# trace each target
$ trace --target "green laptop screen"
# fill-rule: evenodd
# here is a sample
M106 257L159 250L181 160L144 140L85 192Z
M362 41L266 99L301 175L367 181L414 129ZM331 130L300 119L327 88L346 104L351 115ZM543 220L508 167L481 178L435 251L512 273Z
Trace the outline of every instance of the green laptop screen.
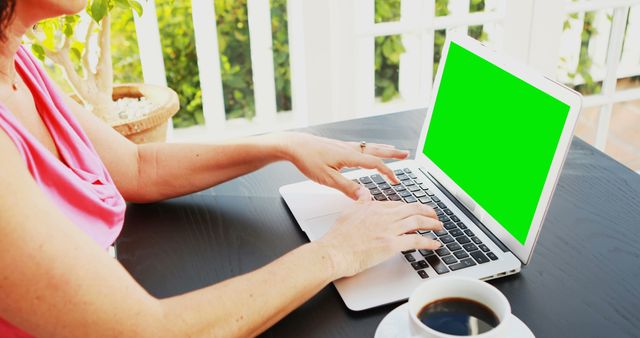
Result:
M426 138L423 153L523 245L527 237L570 107L562 102L456 44L452 42L449 49Z

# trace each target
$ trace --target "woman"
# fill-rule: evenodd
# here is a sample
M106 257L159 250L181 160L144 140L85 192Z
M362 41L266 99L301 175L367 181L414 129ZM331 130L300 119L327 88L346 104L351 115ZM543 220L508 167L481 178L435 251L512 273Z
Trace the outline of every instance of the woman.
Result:
M34 335L39 336L252 336L261 333L335 279L353 275L407 248L436 249L440 244L408 232L420 229L438 229L442 226L431 209L417 204L406 205L394 202L372 202L367 190L340 175L339 169L345 167L375 168L394 181L393 173L380 158L404 158L409 154L385 145L367 145L362 152L358 145L297 133L284 133L254 137L218 145L132 144L60 92L20 44L21 36L40 19L81 11L87 0L62 1L48 0L0 0L0 160L2 164L0 175L0 336ZM250 273L186 294L166 299L155 299L136 283L122 266L105 252L121 230L126 202L152 202L201 190L258 169L277 160L290 160L309 178L340 190L357 201L321 240L301 246L266 266Z

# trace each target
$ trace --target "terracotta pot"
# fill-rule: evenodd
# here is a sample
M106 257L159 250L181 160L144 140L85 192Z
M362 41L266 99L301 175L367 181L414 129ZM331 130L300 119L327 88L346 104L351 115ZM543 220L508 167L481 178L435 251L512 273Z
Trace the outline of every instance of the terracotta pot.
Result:
M114 86L113 97L114 101L120 98L127 97L139 98L143 96L156 104L157 108L142 118L127 120L120 120L112 123L112 127L130 140L137 144L166 141L167 121L178 112L180 106L178 96L175 91L167 87L145 84L122 84Z

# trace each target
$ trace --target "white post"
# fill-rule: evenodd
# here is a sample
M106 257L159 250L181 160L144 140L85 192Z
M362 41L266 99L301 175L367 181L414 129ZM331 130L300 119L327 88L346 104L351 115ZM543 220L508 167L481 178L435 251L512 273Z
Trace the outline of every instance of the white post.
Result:
M613 13L613 9L609 9L605 10L596 11L594 20L592 24L594 26L596 33L591 36L588 49L588 54L592 62L590 70L590 74L594 81L599 81L604 80L605 76L608 52L610 49L610 38L609 34L612 28L612 24L611 20Z
M271 10L269 0L249 0L247 4L248 8L248 21L250 40L250 48L254 88L256 121L273 122L276 117L277 108L272 45Z
M584 12L575 13L577 18L566 17L569 27L565 30L563 26L560 51L557 80L563 83L578 84L577 77L572 78L568 75L575 73L579 64L581 45L581 37L584 26Z
M165 68L156 11L155 0L150 0L142 2L143 8L143 14L140 18L135 12L133 13L134 23L136 27L136 34L138 43L138 47L144 80L145 83L163 86L167 86ZM167 126L167 140L171 141L173 138L173 124L171 118Z
M420 85L420 92L424 100L424 106L427 106L432 93L433 79L434 75L433 64L434 66L435 40L435 33L434 29L429 29L423 31L421 39L422 41L422 59L420 76L421 80ZM423 2L424 17L428 20L435 20L435 0L427 0Z
M466 15L469 13L470 1L468 0L455 0L453 1L449 1L448 8L450 12L449 16L454 17L461 17ZM447 30L447 35L453 34L454 35L459 34L463 35L467 35L468 31L468 25L462 25L457 27L453 28Z
M504 47L503 45L504 41L504 26L502 23L504 20L504 16L506 12L506 7L505 0L485 0L485 5L484 12L494 12L499 13L502 17L501 22L492 23L488 23L483 26L483 31L486 35L488 39L484 43L496 50L502 51Z
M198 65L202 95L203 113L206 127L211 130L218 131L224 128L226 117L220 67L220 56L218 46L216 20L213 1L204 1L194 0L192 3L192 14L194 29Z
M503 51L513 57L525 63L529 61L530 39L531 28L533 17L534 0L529 0L511 1L507 0L505 4L505 15L503 19L503 27L504 31L503 40Z
M371 114L374 110L375 96L375 46L374 37L359 36L355 42L356 50L355 54L358 61L356 68L355 108L359 116L366 116ZM374 0L355 0L354 4L358 10L356 12L355 23L357 32L367 31L374 25L375 11Z
M621 78L640 74L640 5L637 5L630 8L630 9L623 52L618 73L618 77Z
M602 94L608 98L608 103L603 105L599 113L598 122L596 133L595 146L602 151L605 148L608 134L617 81L617 72L624 39L625 30L629 8L619 7L614 10L613 19L609 41L609 47L607 53L607 63L605 76L602 87Z
M555 78L558 58L564 13L565 1L560 2L556 0L525 0L517 1L507 0L504 21L504 37L503 50L507 53L523 62L531 65L551 78Z
M293 48L291 56L293 69L293 77L292 87L295 97L303 96L306 100L306 107L307 112L306 121L311 125L330 121L332 116L331 63L330 5L329 1L290 0L289 8L293 8L298 12L292 12L290 17L294 22L290 25L295 26L295 30L290 30L290 34L293 34L290 43Z
M292 82L292 90L294 109L298 121L304 121L310 125L354 117L363 110L358 108L358 99L363 86L359 76L359 70L363 63L370 63L369 72L371 76L371 101L373 101L373 50L365 55L358 54L358 40L355 32L362 9L359 5L363 0L334 0L322 1L288 0L289 24ZM364 0L370 3L372 10L373 0ZM373 11L369 18L373 23Z
M156 11L155 0L143 1L143 14L141 18L136 14L133 15L136 28L136 32L143 75L145 83L163 86L167 85L165 72L165 68Z
M427 106L427 100L430 95L432 80L434 33L432 29L428 29L423 31L406 33L402 35L402 42L406 51L400 56L399 75L399 92L404 100L416 106L420 105ZM421 22L428 21L433 21L435 17L435 6L433 0L403 0L401 3L401 21L411 26L418 26Z
M356 40L355 32L359 8L355 0L329 0L330 8L328 33L330 34L330 64L331 110L328 115L330 121L353 118L357 116L358 111L356 107L356 92L359 85L358 79L356 73L357 64L361 61L357 56L355 44Z
M297 125L302 126L308 125L309 121L308 117L307 84L305 52L304 15L304 0L287 0L287 6L289 45L289 52L290 58L292 111Z
M557 68L559 60L559 54L563 23L565 16L564 6L567 5L565 1L560 2L557 0L535 0L533 3L530 36L530 42L528 52L528 63L550 78L555 78L557 73ZM526 35L520 38L527 39ZM510 0L506 2L514 2Z
M358 26L362 0L337 0L319 1L289 0L289 8L298 10L298 14L290 13L290 45L293 77L292 88L295 97L299 97L300 93L304 92L305 106L307 110L307 120L309 124L315 124L356 117L358 113L364 111L358 107L358 98L363 86L359 76L359 70L363 63L370 63L371 85L371 101L373 101L373 50L367 54L359 54L359 44L355 31ZM373 9L373 1L365 0ZM304 73L302 78L296 74ZM373 14L369 18L373 23Z

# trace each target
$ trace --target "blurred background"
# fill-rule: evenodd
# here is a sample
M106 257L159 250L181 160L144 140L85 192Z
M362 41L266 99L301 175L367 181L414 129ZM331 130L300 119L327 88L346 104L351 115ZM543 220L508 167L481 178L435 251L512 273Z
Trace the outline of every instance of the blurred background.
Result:
M174 142L203 142L423 107L427 105L446 34L467 34L536 68L544 74L577 90L585 96L584 106L576 132L577 136L594 145L635 171L640 170L640 0L323 0L146 0L142 17L129 10L116 9L112 16L112 47L115 81L119 83L143 82L170 86L180 95L180 111L173 118L169 141ZM47 69L66 90L70 90L63 79L61 70L49 62L45 62Z

